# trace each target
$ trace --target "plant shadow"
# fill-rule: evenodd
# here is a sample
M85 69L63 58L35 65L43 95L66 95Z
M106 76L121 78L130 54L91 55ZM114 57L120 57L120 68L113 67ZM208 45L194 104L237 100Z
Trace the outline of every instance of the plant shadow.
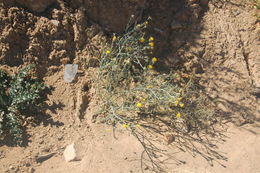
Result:
M226 77L223 75L213 79L211 79L212 85L207 88L210 92L207 92L205 88L202 87L205 93L208 98L215 106L218 110L221 118L234 124L239 127L249 123L249 124L258 123L260 122L259 111L257 108L258 104L252 104L259 102L258 98L248 91L253 90L253 86L250 84L246 86L241 85L237 85L232 86L232 83L234 83L233 79ZM220 71L230 76L234 76L238 79L242 81L248 79L244 77L243 78L243 74L239 72L229 68L225 67L215 67L212 71ZM225 88L225 93L221 92L221 86L225 85L231 84ZM241 96L237 97L239 92Z
M216 121L206 128L204 129L199 129L193 128L190 132L178 130L177 128L170 123L159 116L153 118L152 122L146 122L142 124L142 128L133 128L132 133L138 140L142 145L144 149L141 158L142 171L149 170L152 172L166 172L167 167L171 167L186 164L187 162L178 158L178 153L189 153L192 157L200 156L206 160L210 166L217 164L221 165L222 167L226 167L225 163L228 159L225 154L220 151L218 147L219 144L222 144L229 138L225 135L227 126L224 122Z
M142 124L143 128L137 129L132 129L133 134L142 145L144 149L141 160L142 171L150 170L152 172L164 172L169 164L175 165L186 164L186 160L181 160L174 154L178 153L185 152L193 156L199 155L203 158L212 166L218 164L224 167L228 159L225 154L219 150L218 145L223 144L228 138L226 135L227 123L232 115L232 112L224 112L217 109L214 116L216 117L210 124L209 128L201 129L192 128L192 130L186 132L178 130L168 122L159 117L153 117L153 121ZM191 4L187 1L179 1L175 0L169 1L165 0L162 2L151 1L150 8L144 11L144 16L152 18L151 23L151 27L148 28L148 33L156 38L155 43L154 56L159 57L159 62L155 65L155 69L161 73L168 73L172 71L179 70L181 71L187 62L192 61L193 55L190 59L185 57L184 55L191 47L202 47L202 49L193 56L202 57L205 50L203 48L203 43L197 42L204 27L202 21L204 15L208 8L208 3L198 4ZM204 71L201 64L208 64L213 63L201 58L196 62L191 64L190 68L183 70L186 73L202 74ZM250 114L250 109L237 104L233 102L227 102L229 106L238 111L243 111L247 114ZM202 85L198 88L204 93L206 93ZM166 141L167 146L162 145L162 139ZM208 97L211 102L216 103L212 98ZM161 130L161 126L163 126L165 130ZM224 69L231 71L232 73L232 69Z
M41 99L37 101L42 104L40 104L36 107L32 107L28 110L20 112L24 117L23 122L24 126L22 128L23 132L22 137L23 135L23 140L21 144L18 145L21 147L27 147L28 145L31 141L30 139L31 135L26 131L28 125L35 127L40 125L47 126L54 126L58 127L64 125L64 123L59 121L54 121L50 114L47 113L47 110L52 112L53 113L57 113L57 110L62 110L65 105L58 103L47 104L45 101L47 100L47 96L52 93L53 89L52 87L47 87L43 93ZM5 145L10 147L14 147L17 146L17 143L13 141L13 140L12 136L8 135L6 135L3 140L0 140L0 147Z

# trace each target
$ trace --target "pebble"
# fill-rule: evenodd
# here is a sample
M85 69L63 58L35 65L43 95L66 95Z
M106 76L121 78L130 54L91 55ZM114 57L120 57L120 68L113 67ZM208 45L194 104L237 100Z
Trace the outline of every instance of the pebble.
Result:
M75 161L77 158L76 149L75 151L74 143L73 143L69 145L65 148L65 149L63 154L66 162Z

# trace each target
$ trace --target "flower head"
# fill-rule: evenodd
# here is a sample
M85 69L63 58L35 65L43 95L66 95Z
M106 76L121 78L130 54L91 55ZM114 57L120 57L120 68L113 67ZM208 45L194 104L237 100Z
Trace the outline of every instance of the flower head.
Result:
M135 105L139 108L143 107L142 106L142 102L141 104L140 102Z
M177 99L175 102L176 107L179 103L179 101Z
M154 47L154 42L150 42L149 45L150 47Z
M149 23L150 22L146 21L143 23L147 26Z
M112 41L116 41L117 37L114 35L112 39Z
M142 36L139 40L139 42L144 43L145 41L145 40Z
M153 65L148 65L148 69L153 69Z
M177 98L178 101L181 101L182 99L182 97Z
M142 126L139 124L137 124L136 127L140 128Z
M157 58L155 57L153 57L152 60L153 63L157 62Z
M123 129L124 128L127 128L129 126L126 124L122 124Z
M179 105L182 109L184 107L184 103L180 103Z
M154 37L150 37L149 40L150 42L154 41Z
M112 51L108 50L107 49L106 54L110 54L111 52Z
M180 112L179 114L178 112L176 115L177 118L180 118L181 116Z

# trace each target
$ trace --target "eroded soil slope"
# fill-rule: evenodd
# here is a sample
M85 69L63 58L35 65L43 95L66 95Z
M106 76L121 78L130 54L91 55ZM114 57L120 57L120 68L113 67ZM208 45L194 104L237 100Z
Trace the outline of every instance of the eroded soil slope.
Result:
M143 149L139 142L124 129L118 128L115 140L112 128L105 125L93 123L92 118L94 114L93 109L98 106L94 96L95 91L91 79L96 75L97 59L97 53L101 48L101 44L110 39L113 33L122 33L130 17L133 13L138 21L144 21L149 15L153 18L147 31L156 38L155 54L159 57L159 64L157 68L162 70L179 69L186 73L194 72L201 80L203 90L213 102L224 120L228 120L229 129L224 142L219 145L219 152L223 152L227 160L219 160L226 168L215 162L212 167L203 157L194 158L191 153L180 151L172 145L175 155L173 164L168 165L168 172L260 172L260 168L258 163L260 154L259 145L259 99L253 94L255 89L260 86L259 72L260 68L259 20L254 15L259 11L253 10L251 2L241 0L219 1L196 0L182 1L177 0L147 1L127 1L111 0L105 1L99 0L53 1L49 0L48 3L38 3L39 6L33 5L31 1L0 1L0 67L15 72L19 67L34 62L37 66L37 74L52 89L45 104L45 111L38 123L29 119L24 123L27 127L27 135L24 147L14 147L9 140L0 143L0 172L117 172L142 172L140 159ZM64 63L77 63L81 66L74 83L65 83L63 77ZM62 154L65 146L75 142L79 155L79 161L69 163L65 162ZM144 173L152 171L144 168Z

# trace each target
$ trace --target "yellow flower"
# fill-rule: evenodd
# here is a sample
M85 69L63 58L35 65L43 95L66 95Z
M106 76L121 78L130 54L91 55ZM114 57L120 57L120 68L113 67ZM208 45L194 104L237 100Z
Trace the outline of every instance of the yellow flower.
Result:
M118 38L114 35L112 39L112 41L114 41Z
M154 42L151 42L149 43L150 47L154 47Z
M147 25L150 23L147 21L145 21L144 24Z
M179 103L179 101L177 99L175 102L176 107Z
M129 126L126 124L122 124L123 129L124 128L127 128Z
M108 50L107 49L106 54L110 54L111 52L112 51Z
M144 41L146 40L142 37L138 40L142 43L146 42Z
M177 98L178 101L181 101L182 99L182 97Z
M141 104L140 102L135 105L139 108L143 107L142 106L142 102Z
M180 112L179 114L178 112L176 115L177 118L180 118L181 116Z
M153 69L153 65L148 65L148 69Z
M154 41L154 37L150 37L149 40L150 42Z
M182 109L184 107L184 103L180 103L179 105Z
M157 62L157 58L155 57L153 57L152 60L153 63Z
M142 101L145 102L146 100L146 98L143 98Z
M136 127L140 128L142 126L139 124L137 124Z

